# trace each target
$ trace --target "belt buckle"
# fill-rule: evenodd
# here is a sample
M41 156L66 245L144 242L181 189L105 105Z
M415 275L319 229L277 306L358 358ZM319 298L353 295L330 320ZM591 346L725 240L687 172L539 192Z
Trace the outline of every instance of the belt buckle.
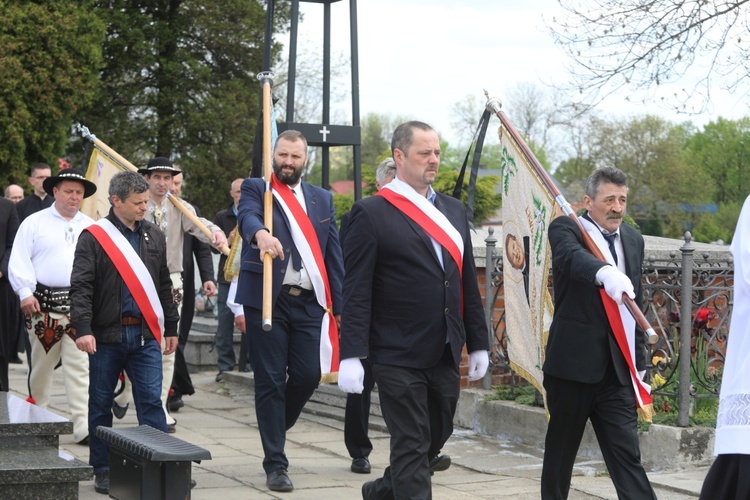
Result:
M298 297L301 295L302 291L302 289L294 286L290 286L289 291L288 290L289 295L296 297Z

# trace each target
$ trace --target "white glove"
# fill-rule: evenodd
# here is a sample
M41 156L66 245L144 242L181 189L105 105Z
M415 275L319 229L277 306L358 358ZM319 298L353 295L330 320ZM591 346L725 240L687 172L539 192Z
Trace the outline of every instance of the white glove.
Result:
M474 381L483 378L488 368L489 364L488 351L484 350L479 350L469 353L469 360L468 381Z
M633 284L629 278L623 273L613 266L609 265L601 268L597 273L596 277L602 284L606 292L616 303L621 305L623 301L622 297L623 293L632 299L635 297Z
M361 394L364 388L364 368L360 359L358 358L348 358L340 361L338 376L338 386L340 390L346 393L354 393Z

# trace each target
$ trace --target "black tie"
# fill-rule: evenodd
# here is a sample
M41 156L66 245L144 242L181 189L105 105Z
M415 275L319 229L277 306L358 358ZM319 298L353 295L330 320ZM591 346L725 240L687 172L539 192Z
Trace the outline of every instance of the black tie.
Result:
M603 237L607 240L610 252L613 257L615 264L618 264L618 260L616 251L615 246L615 241L617 233L606 234L602 233Z

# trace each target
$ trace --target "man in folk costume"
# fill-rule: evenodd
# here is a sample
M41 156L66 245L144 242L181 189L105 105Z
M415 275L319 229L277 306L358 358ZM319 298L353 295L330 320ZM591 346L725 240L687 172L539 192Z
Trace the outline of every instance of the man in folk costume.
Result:
M424 122L412 121L400 125L394 132L391 146L397 176L374 196L357 202L352 209L345 240L345 269L339 388L348 393L362 392L364 375L362 359L369 360L379 391L381 408L390 433L390 465L380 479L363 484L362 493L364 499L431 499L431 463L452 433L454 415L460 391L459 365L464 344L469 352L469 380L482 378L488 367L488 331L478 284L466 208L459 200L435 192L431 186L437 175L440 162L440 148L438 134Z
M81 235L75 254L71 284L71 320L76 332L76 344L81 351L88 354L90 367L89 417L90 441L90 462L95 472L95 491L105 494L109 492L109 444L94 434L98 426L112 427L113 418L111 411L115 388L120 374L124 369L131 381L138 422L166 432L167 425L161 399L162 375L162 335L165 347L164 356L172 354L178 345L177 326L179 317L172 293L172 285L166 259L167 245L164 233L144 219L148 209L148 184L141 175L130 171L117 173L110 181L109 192L112 208L107 216L88 227Z
M29 396L35 404L46 408L49 404L55 367L62 360L62 370L69 407L74 427L74 441L84 445L89 434L87 418L88 378L88 358L75 347L75 332L70 323L70 282L76 244L81 231L94 221L79 211L82 201L96 192L96 185L85 179L85 175L79 169L66 169L56 176L47 177L42 183L45 191L55 201L51 206L27 216L18 229L9 261L9 277L11 285L20 298L21 310L25 315L31 350L29 374Z
M202 217L197 218L213 233L210 239L193 222L167 199L173 176L181 175L181 170L175 168L169 159L162 157L150 159L146 168L139 169L139 173L144 175L149 187L148 211L145 219L153 223L166 234L167 242L167 263L172 281L173 294L180 313L183 284L181 275L183 270L183 239L186 232L204 242L219 248L227 244L226 237L219 227ZM175 356L166 354L163 358L164 373L161 398L170 433L175 431L176 420L170 415L167 409L168 395L173 379ZM113 411L118 418L123 417L131 396L127 387L113 402ZM202 284L207 295L215 295L216 285L210 279ZM195 209L186 201L179 201L195 216Z
M634 299L638 307L642 306L641 268L644 256L644 240L636 229L622 222L627 202L627 176L616 167L596 169L588 178L584 200L586 213L578 219L608 260L603 262L592 255L584 245L580 228L570 217L558 217L550 224L548 234L552 255L555 307L543 368L548 410L550 417L546 437L541 486L542 500L567 499L575 459L587 420L591 420L608 470L620 498L645 499L656 498L641 462L637 428L638 411L650 412L648 387L641 379L646 366L645 337L622 303L624 294Z
M267 476L267 487L273 491L291 491L294 487L288 475L288 461L284 451L286 431L292 427L320 381L334 381L338 366L338 321L341 305L343 266L332 195L325 190L300 181L302 170L307 162L307 141L299 131L289 130L280 134L274 147L272 184L273 200L273 235L264 225L264 180L257 177L243 181L238 213L239 234L243 237L240 274L235 302L243 305L252 366L254 371L256 414L264 452L263 466ZM266 253L273 257L273 310L271 331L262 330L263 259Z

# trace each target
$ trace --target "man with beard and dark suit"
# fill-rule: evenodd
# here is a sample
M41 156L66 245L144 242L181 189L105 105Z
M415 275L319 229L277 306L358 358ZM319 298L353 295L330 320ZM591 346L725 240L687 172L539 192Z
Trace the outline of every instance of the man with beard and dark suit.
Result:
M644 335L627 314L621 315L622 329L629 338L632 352L623 352L619 348L603 302L610 299L622 305L624 294L634 299L638 307L642 307L641 268L644 256L644 240L637 230L622 222L627 202L627 176L615 167L604 167L594 171L588 178L584 200L586 213L578 219L609 261L605 262L593 256L584 245L580 227L569 217L557 217L549 226L548 238L551 243L555 307L543 368L549 415L541 482L543 500L567 499L575 459L587 420L591 420L606 464L619 498L638 499L656 498L641 462L637 430L637 408L634 387L639 382L631 377L626 355L640 372L646 368ZM601 297L602 285L608 297Z
M294 425L304 406L321 380L333 382L338 366L338 322L341 305L341 290L343 275L343 263L331 193L301 181L301 173L307 162L307 140L297 130L286 130L279 135L273 150L273 175L271 181L273 197L273 235L264 224L264 180L259 178L246 179L242 184L238 213L238 231L243 239L236 302L244 306L247 339L254 374L256 414L264 453L263 466L267 476L267 487L273 491L291 491L294 487L288 475L288 461L284 451L286 431ZM267 253L273 258L272 319L269 332L263 329L262 304L264 273L263 259Z
M380 479L363 484L362 493L364 499L431 499L430 464L452 433L454 415L460 390L459 365L464 344L469 352L469 381L483 377L488 367L489 338L477 278L466 208L459 200L435 192L432 188L440 163L440 148L438 134L424 122L412 121L400 125L394 132L391 145L397 176L374 196L356 202L352 209L345 242L344 307L342 317L339 386L346 393L362 392L364 375L362 359L368 359L379 390L381 409L390 434L390 465Z

